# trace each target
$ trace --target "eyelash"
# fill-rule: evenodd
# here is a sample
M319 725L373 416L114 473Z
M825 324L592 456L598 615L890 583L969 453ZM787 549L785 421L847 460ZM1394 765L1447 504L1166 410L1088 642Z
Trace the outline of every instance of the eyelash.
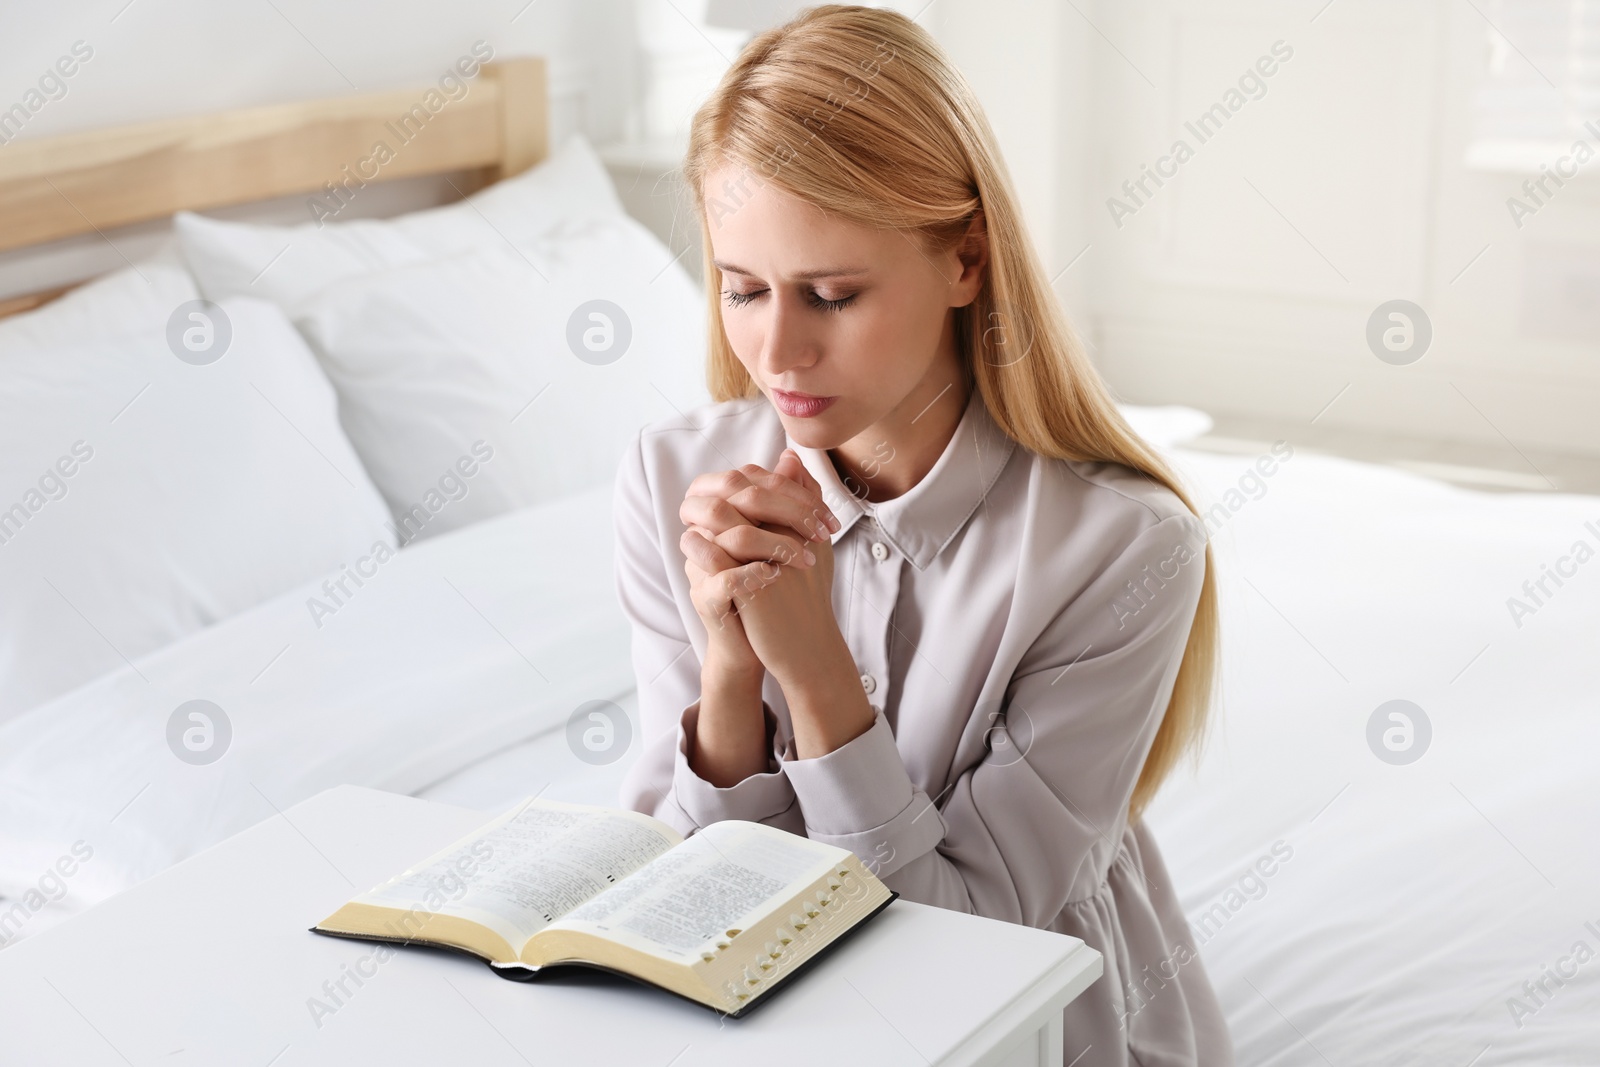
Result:
M811 303L814 308L825 311L841 311L856 299L857 294L834 300L825 300L812 293ZM741 293L731 290L725 290L724 293L729 307L740 307L761 295L764 290L752 293Z

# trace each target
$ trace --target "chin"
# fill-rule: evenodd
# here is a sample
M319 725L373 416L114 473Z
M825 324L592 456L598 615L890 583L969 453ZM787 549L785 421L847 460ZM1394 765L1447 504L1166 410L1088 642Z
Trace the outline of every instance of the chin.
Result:
M836 413L832 408L818 416L807 418L793 417L777 411L781 423L795 443L804 447L825 451L837 447L854 436L854 431L841 431L833 418Z
M804 447L825 451L836 447L844 441L849 439L847 435L839 435L818 424L818 418L804 419L792 418L780 414L780 420L795 443Z

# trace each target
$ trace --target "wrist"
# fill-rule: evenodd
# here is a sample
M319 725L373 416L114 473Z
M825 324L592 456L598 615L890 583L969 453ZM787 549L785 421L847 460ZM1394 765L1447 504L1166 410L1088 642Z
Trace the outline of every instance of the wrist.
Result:
M772 736L765 722L762 693L765 671L758 663L755 673L726 665L709 653L702 667L700 710L690 736L688 760L691 769L705 781L718 788L732 787L753 774L765 773L769 768Z
M714 646L709 649L701 671L702 690L714 688L722 692L737 695L747 695L753 692L759 696L767 671L759 659L748 663L728 657L719 653Z
M826 642L807 646L803 661L774 663L764 667L786 692L790 690L830 688L852 680L859 687L859 672L852 653L840 632L836 628Z
M876 717L862 686L855 661L841 638L838 654L828 656L809 673L792 681L780 680L794 733L795 751L801 760L819 757L837 749L870 729Z

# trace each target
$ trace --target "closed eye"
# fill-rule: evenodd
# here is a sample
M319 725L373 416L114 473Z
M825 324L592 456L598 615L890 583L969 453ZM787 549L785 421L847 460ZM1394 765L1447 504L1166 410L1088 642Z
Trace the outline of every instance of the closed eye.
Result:
M840 311L851 304L859 294L852 294L848 296L831 300L822 298L813 290L808 296L808 300L815 309L827 311ZM730 289L723 292L729 307L740 307L765 294L767 290L759 290L748 293L741 293Z
M831 300L824 299L814 292L809 295L812 305L820 310L831 311L840 311L852 303L858 294Z

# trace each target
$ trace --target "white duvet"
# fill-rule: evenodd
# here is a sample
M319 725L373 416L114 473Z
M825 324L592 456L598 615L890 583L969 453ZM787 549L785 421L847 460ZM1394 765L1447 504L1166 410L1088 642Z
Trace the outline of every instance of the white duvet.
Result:
M1576 564L1575 543L1600 550L1600 497L1477 493L1387 468L1298 452L1220 525L1213 538L1224 606L1224 709L1198 773L1182 775L1161 794L1150 816L1230 1020L1242 1065L1600 1065L1600 569L1600 557ZM1421 758L1404 766L1384 763L1368 745L1367 722L1379 705L1397 698L1414 702L1431 721L1432 739ZM1179 451L1176 458L1213 500L1239 485L1254 459ZM1507 607L1512 596L1531 605L1522 584L1557 566L1572 573L1529 615Z
M66 896L24 923L23 934L126 887L325 788L347 782L411 793L475 760L555 725L588 700L614 700L632 689L627 630L612 587L609 485L416 544L379 565L360 588L345 580L346 597L313 582L0 725L0 895L20 900L77 840L85 840L94 853L66 882ZM233 734L223 757L207 765L185 762L169 747L168 722L180 705L199 698L221 707ZM308 602L334 603L334 613L313 612Z
M1175 449L1172 453L1211 512L1224 613L1223 706L1202 763L1174 778L1150 815L1234 1032L1241 1065L1600 1064L1600 663L1600 558L1574 564L1576 541L1600 548L1600 498L1470 492L1388 469L1297 452L1263 477L1252 455L1225 456ZM22 893L79 837L92 841L95 856L66 881L67 899L29 918L28 933L336 782L355 782L493 809L531 792L606 803L628 761L591 768L568 750L565 720L585 700L613 700L632 712L626 629L611 590L609 488L582 496L468 528L407 549L316 630L305 602L310 586L136 663L148 682L126 669L0 727L0 893ZM227 756L208 767L184 764L167 748L166 721L178 704L199 697L225 708L235 733ZM1381 761L1368 744L1368 721L1380 704L1402 698L1423 709L1433 732L1423 757L1403 766ZM1565 556L1570 576L1517 624L1506 602ZM1145 430L1166 443L1206 429L1199 413L1133 411Z

